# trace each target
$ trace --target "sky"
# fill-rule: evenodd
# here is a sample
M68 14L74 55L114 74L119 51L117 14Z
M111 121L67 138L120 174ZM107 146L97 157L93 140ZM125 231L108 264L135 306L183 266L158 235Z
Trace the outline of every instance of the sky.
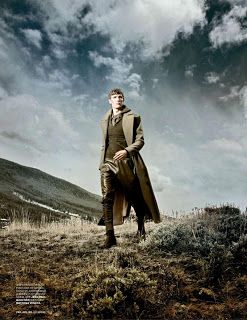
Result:
M125 104L136 113L141 115L145 141L141 154L147 166L160 211L167 214L177 211L181 213L210 205L233 204L244 210L247 204L247 5L245 0L103 0L0 0L0 157L36 168L76 184L93 193L101 194L99 165L102 137L99 123L103 115L110 107L107 96L111 88L121 88L125 94Z

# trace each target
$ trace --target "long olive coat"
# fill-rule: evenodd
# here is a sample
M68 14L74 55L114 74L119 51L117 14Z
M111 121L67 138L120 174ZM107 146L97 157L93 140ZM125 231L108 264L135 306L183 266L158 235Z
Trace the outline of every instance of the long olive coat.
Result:
M160 222L160 214L146 166L139 152L144 144L144 139L142 125L140 116L130 111L123 113L122 124L124 134L127 144L126 149L131 157L134 163L136 175L138 176L143 197L146 204L147 209L145 214L147 219L151 219L156 223ZM124 217L129 216L130 206L124 194L118 189L115 194L113 212L113 221L114 225L118 225L123 223ZM106 145L108 122L111 115L112 110L110 109L104 116L101 121L101 126L103 134L103 142L101 152L101 157L99 169L100 169L102 164L103 164L106 150Z

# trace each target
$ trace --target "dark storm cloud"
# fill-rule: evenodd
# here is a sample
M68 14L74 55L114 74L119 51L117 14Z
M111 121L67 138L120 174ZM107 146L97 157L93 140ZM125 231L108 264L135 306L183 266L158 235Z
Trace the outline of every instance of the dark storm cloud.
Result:
M97 38L93 35L88 38L87 25L80 21L87 10L88 5L83 5L80 0L74 10L78 9L78 13L73 12L73 5L68 3L68 10L65 9L61 3L61 8L52 1L22 1L22 4L18 1L3 1L0 5L2 9L1 19L2 31L0 35L6 41L8 49L12 51L11 55L14 55L13 61L21 64L30 77L40 78L45 81L49 81L49 78L55 70L66 75L72 85L63 88L73 90L73 94L81 94L82 91L90 92L94 83L97 91L97 86L102 85L102 70L93 70L91 61L88 55L89 50L94 50L96 46L102 45L105 41L103 37ZM11 72L1 73L2 79L2 83L5 82L4 75L9 78ZM14 85L15 79L8 79L8 84ZM65 78L57 80L64 82Z
M155 0L152 9L160 9L153 17L149 16L148 7L140 7L133 5L132 12L128 12L128 26L126 26L126 19L125 10L129 11L129 2L119 5L115 4L108 8L111 1L103 6L96 1L76 1L71 4L65 1L61 3L56 1L23 1L22 5L17 1L10 2L3 1L3 21L8 24L8 31L17 41L17 46L21 47L22 59L27 65L31 58L33 63L29 66L36 76L46 78L51 73L51 69L65 69L72 75L80 75L69 89L78 94L82 88L89 93L94 85L96 91L106 90L107 82L111 83L122 82L117 80L116 76L128 79L132 73L140 76L143 91L136 91L138 95L153 87L154 81L162 86L164 82L185 86L185 90L195 84L201 86L206 90L206 94L214 94L216 88L211 85L209 74L213 74L220 80L217 89L221 96L227 93L230 86L243 84L245 80L246 68L246 62L243 58L246 51L244 43L243 13L245 9L239 2L217 1L207 1L204 5L198 6L196 1L189 0L184 7L177 1L181 14L177 13L175 3L174 8L166 7L165 2ZM236 43L234 37L227 42L227 47L224 41L224 33L227 29L220 26L230 19L236 21L242 29L242 38ZM99 68L90 54L93 51L101 61L111 59L113 64L121 64L125 70L132 69L127 76L117 70L111 71L111 65L103 62ZM125 88L130 89L134 85L130 80L126 80ZM193 76L188 77L188 72L193 66ZM171 18L174 23L166 26ZM167 14L167 22L163 18L163 14ZM142 16L138 11L143 9ZM145 33L145 25L148 29ZM213 45L217 40L217 46ZM143 59L148 61L143 63ZM130 31L134 28L135 32Z
M224 33L222 36L222 43L215 47L210 38L210 36L218 26L221 26L223 17L228 16L236 7L225 1L209 1L206 13L206 23L202 26L196 26L192 34L185 37L183 33L178 34L170 49L170 54L161 59L145 64L136 62L136 70L142 70L142 77L146 88L150 88L149 94L153 93L157 96L156 90L153 90L153 79L156 79L156 89L160 88L160 91L164 90L164 84L173 88L179 86L179 92L183 94L189 90L194 94L205 95L205 97L217 97L229 94L231 87L237 85L241 87L246 84L247 62L245 58L247 54L247 50L246 41L244 37L237 43L233 37L228 43L224 43ZM245 4L245 8L238 6L237 9L242 14L247 8ZM247 36L246 28L242 27L242 35ZM220 40L220 29L218 35Z

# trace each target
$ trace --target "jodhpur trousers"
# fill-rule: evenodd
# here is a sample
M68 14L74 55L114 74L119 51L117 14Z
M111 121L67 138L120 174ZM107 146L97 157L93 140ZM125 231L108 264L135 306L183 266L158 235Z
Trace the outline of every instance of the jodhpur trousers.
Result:
M124 193L126 198L131 205L134 209L136 213L138 225L138 229L142 230L141 229L143 224L144 218L145 206L138 178L135 174L134 166L133 161L129 158L125 158L127 159L115 161L111 159L106 159L103 164L101 168L101 184L102 194L103 214L106 227L106 230L113 230L113 208L115 192L117 188L121 188Z

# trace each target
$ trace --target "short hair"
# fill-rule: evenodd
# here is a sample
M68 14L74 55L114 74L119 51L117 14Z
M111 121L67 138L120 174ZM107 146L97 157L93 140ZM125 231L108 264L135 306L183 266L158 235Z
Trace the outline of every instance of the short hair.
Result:
M110 99L112 95L119 94L121 94L123 97L124 99L124 94L122 90L118 88L114 88L113 90L112 88L108 94L108 98Z

